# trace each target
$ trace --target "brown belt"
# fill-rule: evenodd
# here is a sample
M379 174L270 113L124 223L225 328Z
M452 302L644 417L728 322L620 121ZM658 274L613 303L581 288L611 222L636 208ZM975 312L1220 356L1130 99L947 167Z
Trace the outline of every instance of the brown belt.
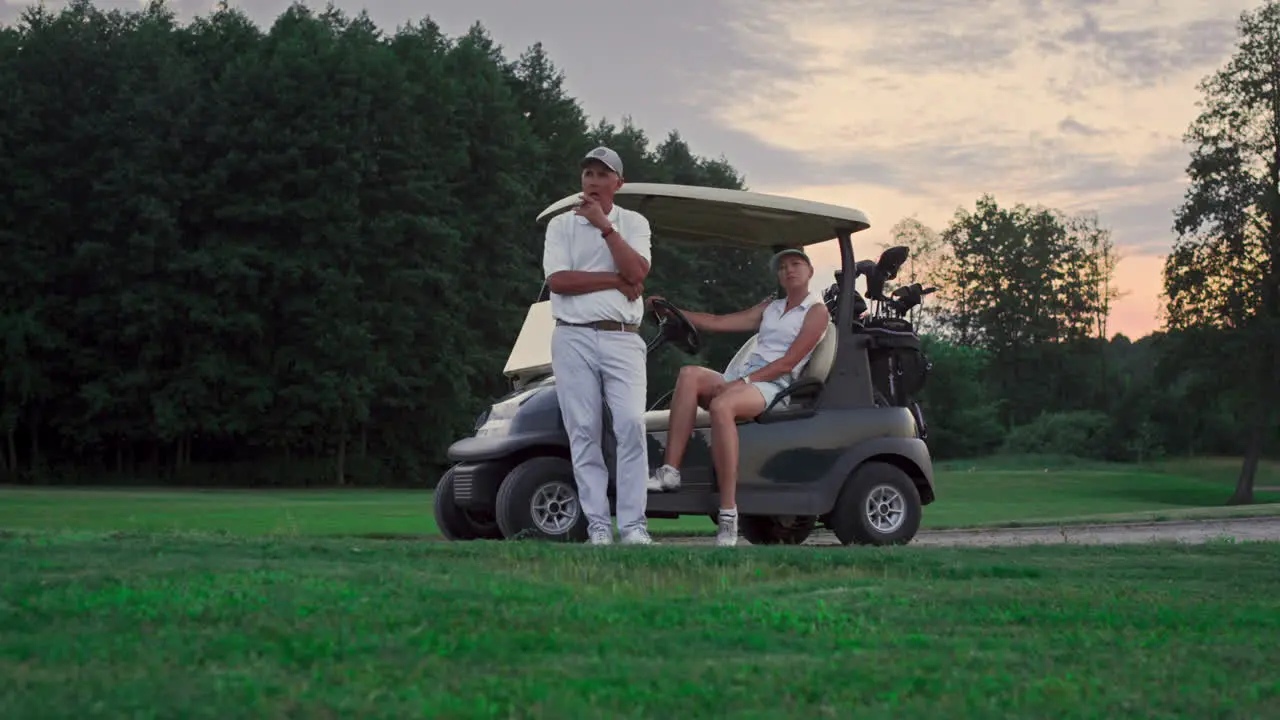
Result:
M580 327L590 328L601 331L628 332L635 333L639 333L639 325L628 324L616 321L599 321L587 323L571 323L556 319L557 326Z

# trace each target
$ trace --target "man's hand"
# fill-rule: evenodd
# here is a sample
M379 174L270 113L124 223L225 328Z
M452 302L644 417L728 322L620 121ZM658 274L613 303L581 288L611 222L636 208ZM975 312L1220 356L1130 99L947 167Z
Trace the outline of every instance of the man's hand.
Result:
M581 196L582 202L574 211L576 215L586 218L593 226L602 231L609 227L610 223L607 217L599 203L591 197L584 194Z
M618 274L618 288L630 302L642 298L644 288L643 283L637 283L633 284L629 283Z

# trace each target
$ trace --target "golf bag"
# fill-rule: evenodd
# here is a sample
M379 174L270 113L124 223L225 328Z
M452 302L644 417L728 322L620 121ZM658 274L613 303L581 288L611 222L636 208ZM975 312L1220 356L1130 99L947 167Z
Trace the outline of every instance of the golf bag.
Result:
M918 400L917 396L924 388L931 365L909 321L895 318L875 318L864 330L871 340L868 349L868 358L873 386L875 390L877 403L907 408Z

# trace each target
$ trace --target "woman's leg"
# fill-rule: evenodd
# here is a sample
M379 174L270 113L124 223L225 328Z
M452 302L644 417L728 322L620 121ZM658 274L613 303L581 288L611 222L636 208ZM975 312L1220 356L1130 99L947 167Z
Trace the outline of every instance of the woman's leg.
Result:
M736 510L736 493L739 453L739 441L736 420L756 417L765 409L765 399L760 389L740 382L731 384L710 403L712 455L719 486L721 511Z
M692 432L700 399L712 395L719 386L725 384L721 374L707 368L693 365L681 367L671 401L667 445L664 456L664 463L672 468L679 469Z

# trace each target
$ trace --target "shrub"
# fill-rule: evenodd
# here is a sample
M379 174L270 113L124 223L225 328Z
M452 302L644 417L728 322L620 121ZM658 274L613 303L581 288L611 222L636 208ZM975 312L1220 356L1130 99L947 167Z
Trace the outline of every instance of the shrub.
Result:
M1044 413L1030 423L1014 428L1006 437L1000 453L1021 454L1067 455L1083 458L1105 459L1109 444L1108 439L1111 429L1111 422L1105 414L1092 411L1073 411L1056 413Z

